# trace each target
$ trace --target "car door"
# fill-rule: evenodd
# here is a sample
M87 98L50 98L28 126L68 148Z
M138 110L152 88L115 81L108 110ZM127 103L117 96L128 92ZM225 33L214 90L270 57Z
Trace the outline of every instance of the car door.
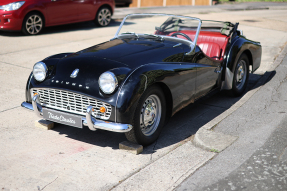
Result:
M197 66L196 89L196 99L197 99L206 94L215 87L216 87L219 77L221 69L221 62L215 60L210 58L204 54L201 50L198 50L198 52L194 58Z
M215 87L216 87L219 77L221 69L221 62L217 61L214 60L205 55L197 45L195 51L192 55L186 55L184 59L185 62L190 62L196 65L196 72L195 93L195 100L201 97L206 94Z
M46 25L48 26L53 25L64 24L69 23L76 22L78 17L77 14L77 4L72 0L44 0L46 9L47 21Z
M96 2L95 0L74 0L74 2L77 6L78 16L79 21L93 20L95 17L97 11Z

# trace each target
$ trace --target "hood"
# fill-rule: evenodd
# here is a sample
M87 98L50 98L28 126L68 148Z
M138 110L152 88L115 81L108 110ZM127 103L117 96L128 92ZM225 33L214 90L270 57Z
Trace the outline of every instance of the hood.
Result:
M183 56L183 49L179 47L174 48L173 46L176 42L170 42L164 41L164 42L146 39L117 39L97 45L76 53L70 54L62 54L50 57L42 61L47 65L49 72L47 79L42 82L37 82L35 79L32 86L37 87L44 87L64 89L72 91L79 92L105 100L111 103L116 101L116 91L110 95L106 95L100 90L98 82L99 76L106 71L111 71L116 75L118 82L118 87L120 87L125 78L136 68L141 65L152 63L167 62L178 59L181 61ZM72 78L71 75L77 68L79 71L76 78Z
M132 69L144 64L162 62L167 61L168 58L179 53L183 53L182 48L172 48L177 43L165 40L166 41L158 41L151 39L134 39L131 38L127 39L116 39L94 46L76 53L80 57L96 57L106 59L113 60L117 62L124 63L128 67Z
M119 87L126 76L130 71L124 64L109 60L100 58L88 57L80 57L76 54L72 54L72 55L62 59L52 59L42 60L47 64L49 76L42 82L37 82L34 78L33 83L33 87L45 87L70 90L76 92L80 92L87 95L99 98L102 98L102 100L110 101L114 99L114 94L106 95L100 90L98 82L99 76L103 73L107 71L111 71L117 76ZM73 78L71 75L77 68L78 70L77 76Z

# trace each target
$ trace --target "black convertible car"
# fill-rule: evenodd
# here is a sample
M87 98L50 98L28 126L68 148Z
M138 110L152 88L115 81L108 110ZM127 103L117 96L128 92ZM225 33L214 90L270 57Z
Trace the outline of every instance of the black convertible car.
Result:
M157 139L167 119L184 107L210 92L214 90L228 89L235 95L241 95L247 86L249 74L259 68L261 60L261 43L248 40L238 29L238 23L211 21L205 21L191 17L161 14L132 14L124 18L114 38L108 41L74 53L64 53L51 56L35 64L26 86L26 101L22 103L23 107L32 110L40 117L52 121L80 128L87 125L91 130L102 129L117 132L123 132L129 141L145 145L149 145Z

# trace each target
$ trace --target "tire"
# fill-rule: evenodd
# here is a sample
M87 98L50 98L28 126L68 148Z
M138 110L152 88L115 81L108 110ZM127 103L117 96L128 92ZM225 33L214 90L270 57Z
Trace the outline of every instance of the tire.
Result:
M22 32L26 35L35 35L39 34L42 30L44 26L44 22L43 18L40 14L36 13L29 13L24 19L22 26Z
M238 96L242 95L244 92L247 86L249 77L249 60L246 54L242 54L239 59L237 63L234 68L233 73L234 74L233 78L232 87L232 91L233 95Z
M156 141L159 136L165 121L166 113L166 100L164 95L160 87L156 86L151 86L153 87L148 88L141 97L139 101L134 114L132 123L133 127L131 131L125 133L126 138L131 142L139 144L145 146L149 145Z
M106 7L102 7L97 13L95 20L95 23L97 26L104 27L109 25L111 21L112 14L110 9Z

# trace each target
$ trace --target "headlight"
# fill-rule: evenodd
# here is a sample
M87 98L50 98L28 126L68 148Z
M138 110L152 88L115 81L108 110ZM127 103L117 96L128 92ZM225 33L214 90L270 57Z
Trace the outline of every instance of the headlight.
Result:
M99 84L100 88L104 93L109 94L113 93L116 88L118 84L118 82L116 76L111 72L106 72L102 74L101 75L99 78Z
M42 62L39 62L35 64L33 68L33 73L34 77L37 81L42 82L46 77L47 69L46 64Z
M16 10L20 8L25 2L26 1L21 1L17 2L14 2L6 5L0 6L0 9L7 11Z

